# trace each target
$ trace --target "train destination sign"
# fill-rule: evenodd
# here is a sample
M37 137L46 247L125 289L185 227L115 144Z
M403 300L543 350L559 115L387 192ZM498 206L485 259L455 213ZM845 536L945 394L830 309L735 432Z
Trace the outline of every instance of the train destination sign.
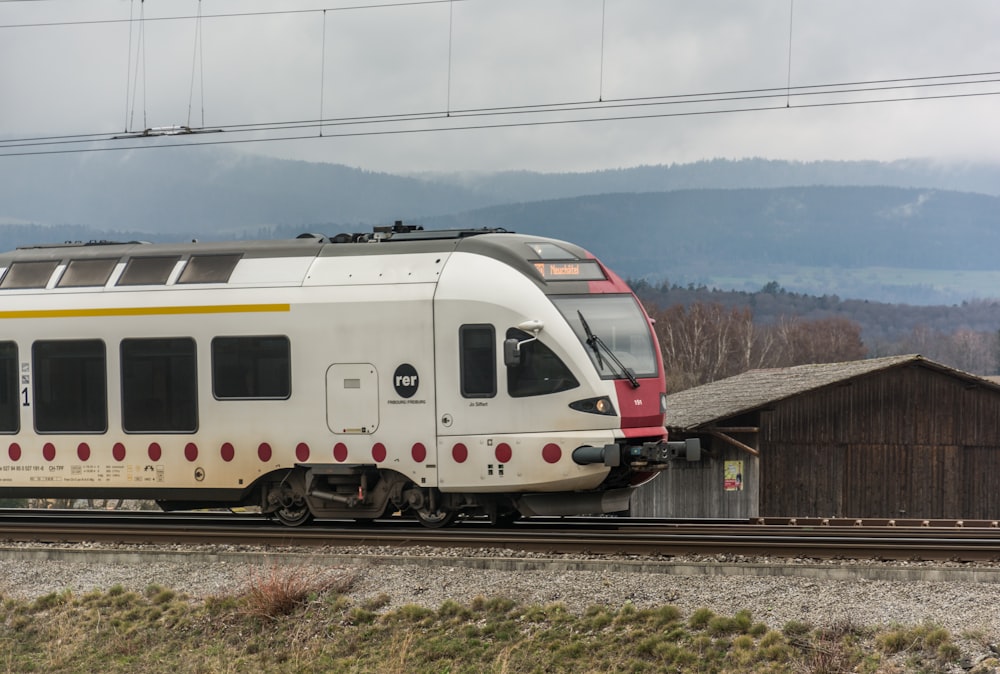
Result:
M588 281L605 280L606 276L598 263L592 260L574 260L572 261L542 261L534 262L535 267L545 280L554 281Z

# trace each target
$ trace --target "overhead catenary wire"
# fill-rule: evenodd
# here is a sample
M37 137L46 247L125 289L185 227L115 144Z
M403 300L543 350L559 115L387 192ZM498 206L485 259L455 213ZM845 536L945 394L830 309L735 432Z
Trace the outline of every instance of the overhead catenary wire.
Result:
M450 115L451 108L452 63L453 45L453 33L454 3L449 1L448 47L447 66L446 101L446 109Z
M334 8L203 14L200 0L195 16L146 17L141 0L133 72L132 47L134 0L130 0L128 76L126 82L126 125L124 137L119 132L70 134L0 139L0 157L163 146L241 143L296 139L300 136L261 136L318 128L318 136L324 137L325 127L363 127L360 131L336 133L330 137L378 135L561 124L755 112L777 109L767 101L783 96L786 108L807 108L998 95L998 91L967 91L971 87L1000 83L1000 71L837 83L791 86L794 0L789 0L788 60L785 87L678 94L663 94L612 99L604 99L604 79L606 0L602 0L598 94L596 99L460 109L452 109L452 91L454 3L473 0L415 0ZM447 86L444 109L347 117L325 117L325 97L327 12L441 4L447 2L449 8ZM206 130L204 115L204 62L202 18L294 14L321 13L322 43L319 90L319 114L316 119L282 120L242 124L232 123ZM176 130L150 133L146 119L146 59L144 25L146 21L191 19L195 19L195 39L188 107L188 121L186 127L162 127ZM199 55L201 59L201 127L191 125L195 71ZM137 136L190 135L184 141L137 146L127 142ZM134 119L141 64L143 97L143 127L137 132L129 119L129 105ZM0 25L4 28L44 25L70 25L100 23L121 23L123 19ZM641 115L606 114L627 109L663 107L664 111ZM913 96L871 99L872 92L912 90ZM961 92L930 96L917 94L931 87L964 88ZM476 117L496 120L484 124L464 125L453 121ZM226 133L228 138L208 140L202 134L209 131ZM826 96L828 100L815 103L803 103L808 97ZM504 122L502 118L515 116L528 121ZM666 109L680 106L692 108L677 112ZM747 101L758 101L762 105L746 106ZM129 93L129 76L134 80Z
M561 112L575 112L626 107L717 103L731 101L826 95L843 95L884 91L979 85L1000 83L1000 71L984 72L806 85L791 88L781 87L718 91L682 94L663 94L601 100L581 100L505 106L434 110L332 118L295 120L225 125L217 128L230 131L243 131L316 124L359 124L415 121L452 116L460 117L494 115L533 114ZM114 132L92 132L88 133L0 139L0 148L21 143L56 143L80 138L93 139L113 135ZM933 98L961 97L961 94L947 94ZM916 98L892 100L921 100Z
M788 41L787 67L786 82L786 88L790 93L791 87L792 57L793 49L794 8L794 0L789 0L789 18ZM790 96L786 105L790 107Z
M319 119L322 120L324 116L325 80L326 54L327 24L327 14L324 10L322 24L322 42L320 70L319 113ZM319 131L319 136L323 136L323 128L321 123Z
M604 68L605 50L605 35L606 13L606 0L602 0L601 15L601 31L600 48L599 71L598 101L603 101Z
M323 138L341 138L403 135L441 132L553 126L557 125L644 120L787 110L787 105L780 104L708 110L667 112L644 114L617 115L511 122L498 122L474 124L457 124L458 116L438 113L436 119L453 121L449 126L393 129L372 129L325 134ZM0 157L48 155L127 150L274 142L315 139L315 134L302 134L244 138L229 137L221 139L217 136L209 141L200 136L197 140L158 142L154 144L112 144L78 148L28 149L22 145L0 145ZM805 103L794 107L802 109L966 98L1000 95L1000 90L983 92L957 93L914 97L876 98L863 100ZM286 125L258 128L254 125L248 125L240 133L309 129L318 125L319 120L304 120ZM432 121L434 117L425 116L418 118L400 118L395 121ZM92 137L88 140L81 139L61 141L62 144L94 142ZM329 121L323 120L326 126L334 125ZM780 93L771 96L771 98L784 96ZM350 124L372 123L357 121Z
M405 0L401 1L352 5L348 6L319 8L278 10L246 11L203 14L202 18L209 19L306 14L318 14L322 12L346 12L375 9L391 9L404 7L437 5L458 2L471 2L475 0ZM91 19L0 24L0 29L13 29L113 24L124 23L130 20L119 18ZM152 22L180 21L196 19L197 15L171 15L173 16L150 17L146 20ZM0 3L9 2L48 2L57 0L0 0Z

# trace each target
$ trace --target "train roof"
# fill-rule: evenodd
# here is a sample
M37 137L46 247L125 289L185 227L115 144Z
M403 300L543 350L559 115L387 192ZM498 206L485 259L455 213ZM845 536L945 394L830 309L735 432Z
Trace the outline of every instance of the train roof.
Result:
M23 246L0 255L0 289L95 288L108 284L149 286L200 283L228 283L239 261L275 258L307 258L349 256L367 256L464 251L493 258L522 271L541 285L556 279L569 265L585 271L580 278L558 278L563 281L604 280L604 272L585 250L574 244L536 236L515 233L501 228L428 230L399 222L391 226L374 228L372 233L339 234L334 236L306 233L294 239L169 243L98 241ZM564 284L562 292L574 290Z

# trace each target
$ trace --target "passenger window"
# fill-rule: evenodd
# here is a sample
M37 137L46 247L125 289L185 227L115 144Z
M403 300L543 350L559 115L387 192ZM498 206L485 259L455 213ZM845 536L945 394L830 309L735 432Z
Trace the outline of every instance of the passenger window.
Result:
M45 288L57 266L58 261L26 261L13 263L0 283L0 287L8 289Z
M197 401L195 341L190 338L165 338L161 339L124 339L121 343L122 393L123 402L122 419L123 430L131 433L154 432L193 432L197 430Z
M86 259L70 260L57 285L61 287L77 287L100 286L105 285L118 261L116 257L112 259Z
M106 369L105 344L100 340L35 341L32 348L33 368L34 416L36 431L43 433L64 433L68 432L101 433L107 430Z
M496 370L495 333L493 325L462 325L459 330L461 395L467 398L490 398L496 396Z
M288 338L283 336L253 336L249 337L218 337L212 340L212 371L214 396L219 399L286 399L290 397L290 346Z
M580 385L570 370L555 353L539 340L534 340L523 344L520 349L521 359L519 365L507 367L507 378L508 392L511 397L522 397L542 395L568 390ZM532 336L525 332L511 328L506 335L507 339L529 340Z
M163 285L168 281L169 277L180 257L175 256L154 257L136 257L129 260L117 282L118 286L141 285Z
M218 254L216 255L202 255L192 256L188 261L178 280L178 284L203 283L227 283L236 265L242 256L238 254Z
M17 345L13 342L0 342L0 433L16 433L20 430L19 415L20 406L18 370L18 354Z

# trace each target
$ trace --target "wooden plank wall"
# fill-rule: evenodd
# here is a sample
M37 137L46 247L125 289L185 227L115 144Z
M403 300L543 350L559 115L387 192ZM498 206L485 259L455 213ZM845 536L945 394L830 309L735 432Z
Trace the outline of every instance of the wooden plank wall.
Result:
M964 380L917 364L878 373L784 401L761 415L761 452L760 513L765 516L902 517L1000 519L1000 393Z
M652 481L638 488L632 498L631 516L638 517L693 518L747 518L757 516L759 497L759 458L713 439L703 452L701 461L689 463L683 460L673 462ZM743 461L742 491L726 491L724 487L724 469L726 460ZM680 439L676 434L671 439Z

